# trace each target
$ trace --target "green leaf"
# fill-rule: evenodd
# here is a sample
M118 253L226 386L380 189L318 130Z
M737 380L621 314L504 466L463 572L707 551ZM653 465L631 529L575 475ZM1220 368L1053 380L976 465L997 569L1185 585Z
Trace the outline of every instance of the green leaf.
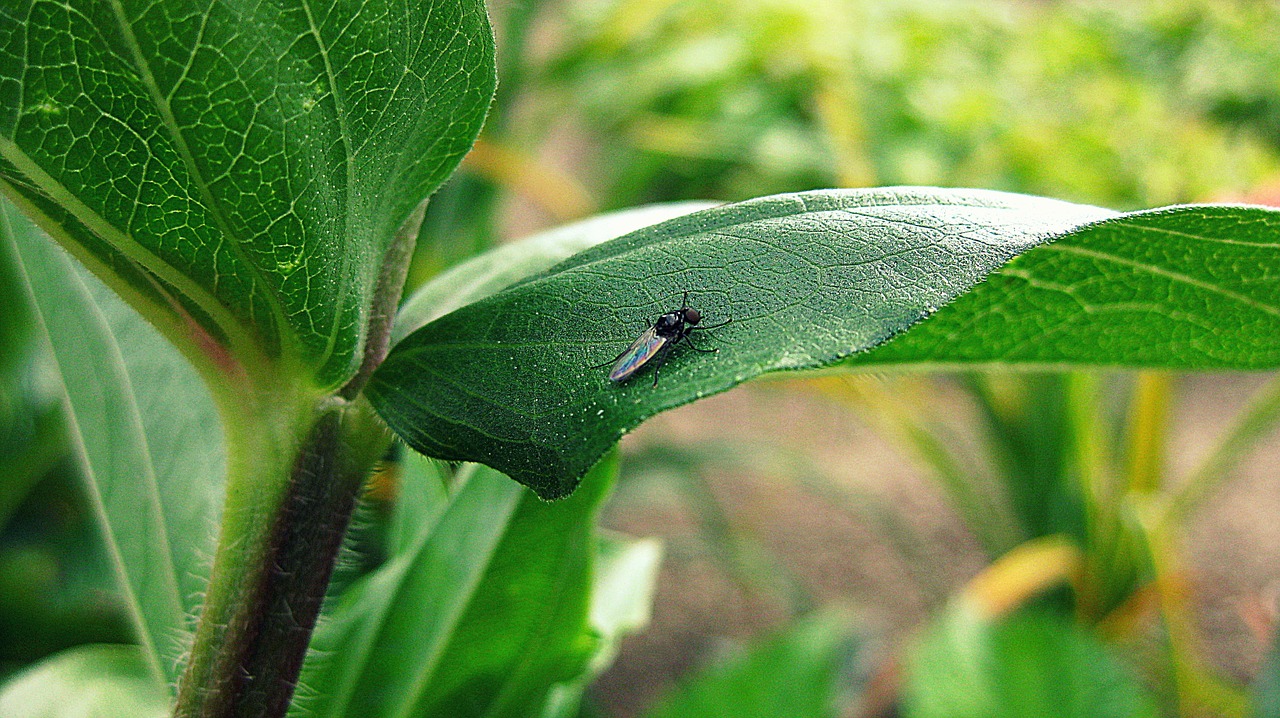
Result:
M394 556L408 553L417 549L421 535L432 528L449 505L450 499L448 492L449 479L446 468L437 462L410 451L403 451L399 463L399 480L396 490L394 508L388 530L389 553Z
M0 690L0 714L8 718L103 718L119 716L160 718L169 714L169 697L162 686L154 681L142 652L135 646L107 645L87 645L61 652L27 669L10 679Z
M994 718L1000 716L1039 716L1045 718L1136 718L1160 715L1155 703L1131 674L1120 665L1097 639L1057 617L1037 614L1016 614L994 625L959 605L942 614L912 651L904 697L904 714L910 718Z
M778 196L710 209L648 228L587 251L502 292L457 310L421 328L396 346L369 385L370 398L391 427L415 449L432 457L487 462L551 499L571 492L582 473L624 433L655 413L725 390L762 373L827 366L839 361L941 364L962 361L996 361L988 343L1017 361L1238 368L1280 365L1280 310L1273 305L1280 292L1280 245L1276 241L1280 212L1258 208L1184 208L1120 215L1102 209L1004 193L919 188L829 191ZM684 290L709 324L733 318L731 325L694 336L717 355L678 350L663 367L661 384L652 387L652 367L620 386L607 380L604 367L660 313L679 308ZM972 289L973 299L944 319L946 341L908 342L914 331L882 348L862 355ZM1057 275L1026 281L1022 263L1011 268L1011 280L978 284L1013 256L1054 239L1041 253ZM958 340L958 336L1015 336L1010 343ZM1142 264L1138 256L1167 258L1166 264ZM993 311L996 297L1018 310ZM1172 237L1163 249L1152 237Z
M1111 214L1105 210L1022 196L978 191L882 190L817 192L778 196L709 209L644 229L578 254L544 273L430 323L397 345L371 381L367 393L389 425L418 451L441 458L478 460L496 467L551 499L568 494L586 469L624 433L654 413L733 386L766 371L820 366L877 344L933 311L1015 255L1050 235ZM734 323L710 333L701 343L721 350L715 357L684 350L667 363L664 382L652 388L650 370L621 386L608 381L602 365L627 347L656 315L679 308L684 291L710 324L732 318Z
M420 716L527 716L536 714L553 685L574 678L585 669L596 641L587 630L595 515L612 484L617 462L603 462L587 481L588 489L566 502L548 505L493 470L477 467L437 519L425 521L416 542L342 596L331 617L318 630L300 682L297 715L395 717Z
M79 457L88 499L93 506L142 646L142 654L161 684L175 685L208 572L221 509L225 461L218 418L212 399L194 370L170 344L116 296L81 269L6 202L0 201L0 239L16 248L40 332L66 393L65 408L69 437Z
M849 616L839 612L825 612L802 620L734 657L695 676L645 714L647 718L773 718L780 715L807 718L834 717L841 714L841 699L851 691L849 666L856 646Z
M340 383L358 367L372 295L393 234L412 209L451 173L480 130L494 87L493 39L481 0L228 3L178 4L133 0L116 2L15 0L0 11L0 189L181 344L199 350L212 338L244 358L279 357L289 370L308 372L325 387Z

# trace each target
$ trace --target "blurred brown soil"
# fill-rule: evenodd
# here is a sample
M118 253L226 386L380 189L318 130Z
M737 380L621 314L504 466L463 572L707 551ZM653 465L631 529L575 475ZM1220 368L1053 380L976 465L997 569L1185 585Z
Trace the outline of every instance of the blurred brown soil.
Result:
M923 469L906 452L877 433L849 407L810 391L789 390L787 381L748 386L656 417L624 440L624 482L606 514L605 525L630 535L662 537L666 550L648 630L625 640L619 659L594 687L594 702L613 718L635 717L679 676L713 657L726 642L742 640L782 624L808 607L837 603L854 607L871 642L871 661L881 659L984 565L983 552ZM1189 524L1183 545L1204 657L1228 678L1247 681L1259 668L1280 587L1280 433L1265 439ZM1175 477L1186 475L1266 377L1258 375L1224 374L1185 377L1178 386L1170 443L1170 468ZM930 403L962 440L973 441L971 410L963 394L944 385ZM693 483L679 472L645 471L655 450L705 455ZM706 489L703 503L690 506L689 485ZM724 526L704 520L708 510L724 517Z

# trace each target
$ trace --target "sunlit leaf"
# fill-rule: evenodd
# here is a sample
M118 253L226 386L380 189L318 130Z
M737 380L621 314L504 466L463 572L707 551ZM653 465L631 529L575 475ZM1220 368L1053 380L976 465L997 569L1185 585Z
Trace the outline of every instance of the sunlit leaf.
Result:
M906 363L915 365L969 363L1050 367L1112 365L1193 369L1265 369L1280 365L1280 211L1258 207L1220 206L1186 206L1130 213L1078 229L1012 261L974 291L962 296L923 324L880 349L851 359L852 365Z
M581 474L620 436L653 414L729 388L760 374L782 370L881 363L939 367L957 363L1092 364L1202 368L1257 368L1280 365L1280 272L1280 211L1238 207L1190 207L1125 214L1031 197L967 190L891 189L832 191L787 195L709 209L645 229L586 251L540 274L429 323L398 344L375 376L368 393L385 419L413 448L430 456L488 462L551 499L571 492ZM607 364L659 314L679 308L685 290L707 324L733 319L731 325L694 335L713 355L682 348L664 364L658 358L625 385L607 381ZM869 351L961 296L966 300L876 351ZM984 284L989 274L1023 251L1027 256ZM663 382L650 383L661 363Z

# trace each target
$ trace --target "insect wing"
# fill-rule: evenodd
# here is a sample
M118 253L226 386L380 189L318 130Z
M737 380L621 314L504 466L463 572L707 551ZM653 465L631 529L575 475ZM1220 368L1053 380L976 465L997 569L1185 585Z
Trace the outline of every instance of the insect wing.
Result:
M650 327L627 349L614 365L609 375L609 379L615 382L623 382L631 376L656 355L659 350L667 343L668 338L658 335L654 327Z

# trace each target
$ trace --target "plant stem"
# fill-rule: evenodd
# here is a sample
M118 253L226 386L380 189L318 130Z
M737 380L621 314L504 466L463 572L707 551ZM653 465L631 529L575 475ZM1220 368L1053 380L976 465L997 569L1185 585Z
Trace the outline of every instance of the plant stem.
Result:
M175 715L205 718L269 718L286 714L318 613L365 475L388 442L364 401L334 405L318 412L302 440L288 453L288 431L275 434L276 446L263 446L272 440L231 435L229 443L240 447L228 484L227 514L191 659L179 689ZM272 462L270 456L293 455L288 463ZM274 472L285 466L286 480L281 482ZM262 453L242 451L246 445L262 448ZM250 433L255 425L246 421Z

